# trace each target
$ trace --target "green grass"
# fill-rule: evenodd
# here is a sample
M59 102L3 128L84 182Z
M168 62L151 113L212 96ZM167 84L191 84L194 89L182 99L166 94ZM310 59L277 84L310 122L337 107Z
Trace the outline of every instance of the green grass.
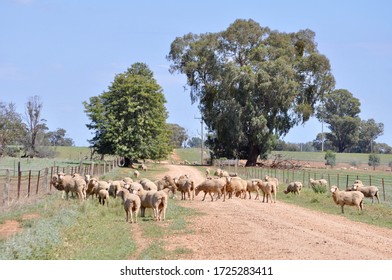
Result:
M335 204L329 191L323 194L317 193L307 187L301 191L301 196L290 194L284 194L281 190L278 194L277 200L296 205L302 207L325 213L338 215L343 215L347 218L354 221L361 222L381 227L392 228L392 208L387 204L383 203L377 204L378 203L372 204L370 198L365 198L364 203L364 209L362 213L358 213L357 208L353 206L345 206L344 209L345 213L341 214L341 207Z
M110 198L109 207L100 205L96 199L90 199L81 204L77 199L62 200L60 192L55 192L33 205L18 206L10 211L0 213L0 224L8 220L15 220L21 223L23 230L14 236L0 241L0 259L15 259L34 260L41 259L64 260L116 260L133 258L142 260L153 259L176 259L189 252L187 248L177 247L168 252L161 241L164 236L193 233L189 217L198 213L191 209L179 205L179 201L170 199L165 222L154 222L152 216L152 211L147 209L145 218L139 218L138 223L144 239L151 245L135 255L138 245L133 237L134 224L125 223L125 214L120 199ZM127 168L117 168L102 176L107 180L129 176L133 169ZM164 166L158 165L149 165L149 171L142 173L146 177L152 179L166 170ZM30 213L39 213L40 217L36 219L24 220L23 215Z
M175 149L174 152L180 157L181 161L185 161L186 160L190 162L191 163L198 162L196 163L200 164L201 156L201 149L199 148L187 148L185 149ZM204 161L208 156L207 151L205 150L203 154Z

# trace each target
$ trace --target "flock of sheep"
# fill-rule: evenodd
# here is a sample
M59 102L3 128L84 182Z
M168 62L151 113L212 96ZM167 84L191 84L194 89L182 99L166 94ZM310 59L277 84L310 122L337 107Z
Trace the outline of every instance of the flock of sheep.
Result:
M133 174L134 179L128 177L112 181L105 181L86 175L60 173L52 177L52 184L58 190L63 191L63 199L65 194L68 200L69 193L76 194L81 201L86 200L91 196L97 198L100 204L104 205L109 203L109 197L121 198L125 213L127 222L137 222L137 216L145 217L145 209L150 207L153 211L153 218L157 221L164 221L170 194L175 198L180 191L182 200L193 200L200 192L204 192L203 202L208 194L213 202L223 197L223 201L234 196L244 199L251 199L252 193L256 193L255 199L260 199L260 190L263 196L262 202L275 202L279 184L278 179L267 175L264 179L251 179L245 180L233 173L217 169L212 176L207 168L205 180L196 186L191 176L184 175L174 178L168 175L159 180L153 181L146 178L139 179L140 173L136 169ZM343 214L345 205L357 206L358 211L362 210L364 197L371 197L373 202L375 196L379 202L378 190L377 186L364 186L361 181L356 180L353 185L342 191L333 185L330 189L334 202L340 206ZM302 182L296 181L289 183L283 192L287 194L292 193L299 195L303 187ZM316 180L310 179L309 183L313 189L317 186L327 187L327 181L323 179Z

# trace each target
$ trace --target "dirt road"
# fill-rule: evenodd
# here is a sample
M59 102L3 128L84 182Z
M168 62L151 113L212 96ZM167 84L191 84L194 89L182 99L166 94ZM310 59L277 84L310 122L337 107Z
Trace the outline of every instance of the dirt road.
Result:
M219 200L212 203L207 195L206 201L201 201L202 197L201 192L194 201L181 201L181 205L195 209L206 214L190 218L192 234L181 234L177 236L172 236L165 243L169 251L178 248L188 248L192 252L182 256L186 260L227 260L231 259L244 260L261 260L265 259L270 260L392 260L392 230L372 226L348 220L344 216L324 214L281 202L267 204L256 200L234 198L223 202ZM183 174L190 174L197 184L204 180L205 176L196 169L190 166L168 165L170 171L166 172L174 177Z

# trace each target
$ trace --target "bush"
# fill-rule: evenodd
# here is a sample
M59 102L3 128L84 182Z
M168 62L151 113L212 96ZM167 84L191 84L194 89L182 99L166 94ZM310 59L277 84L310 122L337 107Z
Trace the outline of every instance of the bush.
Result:
M331 166L332 169L336 164L336 155L333 151L329 150L326 153L324 158L326 161L325 165L327 165Z
M373 170L375 170L376 166L379 166L380 164L380 156L375 154L370 154L369 156L369 160L368 164L369 166L373 166Z
M326 186L316 185L317 186L312 186L312 188L315 193L319 193L321 194L326 193L327 189Z

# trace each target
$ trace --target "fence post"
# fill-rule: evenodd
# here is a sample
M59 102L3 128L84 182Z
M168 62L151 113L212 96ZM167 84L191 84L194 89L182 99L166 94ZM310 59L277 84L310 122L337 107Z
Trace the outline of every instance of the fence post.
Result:
M20 196L21 182L21 174L22 176L21 172L20 161L18 163L18 179L17 194L17 198L18 200Z
M382 178L382 182L383 194L383 199L385 202L386 198L385 189L384 178Z
M28 190L27 197L30 197L31 181L31 170L29 170L28 185Z
M48 178L49 172L48 168L45 168L45 183L44 181L45 187L45 193L49 193L48 188L48 180L49 182ZM50 191L52 186L52 185L50 182ZM53 181L51 180L50 180L51 183ZM52 177L50 178L52 179Z
M371 187L372 183L371 174L370 176L369 174L369 184Z
M9 194L10 178L10 173L9 169L6 170L6 174L5 181L3 191L3 198L2 205L4 206L7 200L7 204L9 204Z
M349 175L347 175L346 183L346 187L345 187L347 190L349 178Z
M36 195L38 195L39 189L40 175L41 171L39 169L38 174L37 184L36 191Z

